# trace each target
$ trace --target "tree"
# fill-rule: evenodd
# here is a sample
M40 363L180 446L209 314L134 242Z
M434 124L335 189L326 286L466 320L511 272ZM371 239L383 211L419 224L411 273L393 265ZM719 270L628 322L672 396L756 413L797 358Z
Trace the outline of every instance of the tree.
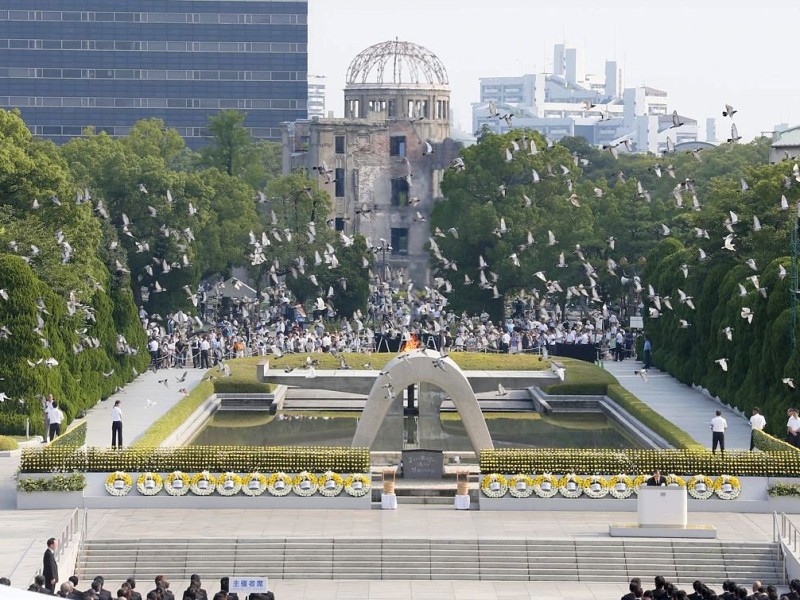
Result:
M231 176L240 175L245 167L246 159L252 150L254 144L250 134L244 126L245 114L235 110L223 110L215 115L209 117L208 129L213 139L201 151L201 163L208 167L215 167Z

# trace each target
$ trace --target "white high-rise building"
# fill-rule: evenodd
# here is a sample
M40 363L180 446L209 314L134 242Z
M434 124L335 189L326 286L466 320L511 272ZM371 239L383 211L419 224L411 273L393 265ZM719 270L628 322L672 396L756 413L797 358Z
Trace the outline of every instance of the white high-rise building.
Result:
M480 102L473 104L473 132L479 133L484 126L495 132L502 132L512 128L527 128L539 131L555 142L565 136L583 136L589 143L600 146L611 144L625 138L632 139L636 151L659 153L666 149L667 137L675 144L697 141L698 121L680 115L681 127L673 128L667 92L647 86L624 88L622 72L616 61L606 60L602 76L585 72L582 55L578 49L556 44L554 48L554 62L553 73L528 74L515 77L493 77L480 79ZM488 109L492 102L500 115L513 115L510 122L492 115Z
M308 96L307 107L309 119L316 117L321 118L325 118L326 77L317 75L308 75Z

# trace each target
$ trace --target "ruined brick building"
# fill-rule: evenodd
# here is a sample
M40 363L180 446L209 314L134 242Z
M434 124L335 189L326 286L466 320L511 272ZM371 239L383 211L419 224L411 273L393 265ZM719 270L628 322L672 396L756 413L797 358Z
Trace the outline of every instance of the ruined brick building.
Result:
M446 69L432 52L416 44L395 40L373 45L355 57L348 68L344 93L345 114L343 118L312 118L283 124L283 168L286 173L299 169L318 179L319 188L328 192L332 199L335 228L349 235L355 233L363 235L376 254L377 272L382 279L390 272L404 272L418 285L428 284L430 279L429 254L426 247L430 234L428 218L437 199L441 197L440 186L443 175L459 152L462 144L450 139L450 93Z

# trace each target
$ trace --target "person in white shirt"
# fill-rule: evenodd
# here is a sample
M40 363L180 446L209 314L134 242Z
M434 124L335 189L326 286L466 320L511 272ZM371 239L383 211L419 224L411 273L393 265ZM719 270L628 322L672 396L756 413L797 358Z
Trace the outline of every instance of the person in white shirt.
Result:
M724 437L727 426L727 422L721 415L721 411L717 410L715 417L711 419L712 441L712 454L715 452L718 445L722 454L724 454L725 445L724 442Z
M49 440L52 442L61 432L61 426L63 419L63 413L58 407L58 403L54 401L48 413L49 423Z
M800 418L798 418L798 411L795 407L788 410L789 418L787 424L787 442L796 447L800 447Z
M762 431L766 424L766 420L763 415L760 414L760 408L755 406L752 410L752 415L749 421L751 428L751 432L750 451L753 451L755 446L754 441L755 443L754 430Z
M118 446L121 450L123 444L122 439L122 412L120 406L121 402L120 400L116 400L111 412L112 422L112 448L117 448Z

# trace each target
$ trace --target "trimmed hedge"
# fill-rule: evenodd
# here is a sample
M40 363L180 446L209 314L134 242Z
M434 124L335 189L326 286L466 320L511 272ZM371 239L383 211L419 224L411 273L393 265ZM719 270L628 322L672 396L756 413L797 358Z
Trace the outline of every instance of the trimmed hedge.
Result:
M249 379L242 379L233 377L223 379L215 380L213 382L214 393L271 393L274 389L274 385L267 383L263 383Z
M619 384L609 384L607 390L607 396L617 403L624 409L675 447L686 449L699 449L704 448L696 440L655 411Z
M765 452L779 451L798 452L798 448L786 442L759 430L753 430L755 447Z
M204 380L199 384L185 397L172 407L169 411L146 430L144 434L131 445L132 448L150 448L158 446L180 425L187 420L190 415L206 401L213 391L212 381Z
M78 448L85 445L86 441L88 426L87 422L85 421L71 429L64 434L56 438L49 446Z
M779 481L768 487L768 495L773 497L788 496L800 496L800 484L786 483Z
M29 478L19 479L17 486L18 490L25 493L36 492L51 492L55 491L59 492L82 491L87 485L86 476L82 473L76 472L70 475L55 475L50 478L45 478L37 479Z
M368 448L330 447L261 447L227 446L199 446L168 448L130 448L119 450L95 448L88 448L84 453L73 448L55 448L51 447L23 450L20 468L21 472L26 473L82 471L87 472L111 472L115 471L136 472L152 471L157 472L169 472L177 470L192 472L201 470L248 472L256 471L268 473L277 471L294 472L305 470L320 472L331 470L338 472L368 472L370 468L370 454Z
M714 476L725 474L736 476L797 476L800 471L800 452L763 452L729 451L724 454L713 454L707 450L646 450L636 449L614 450L546 449L507 449L503 450L485 450L480 453L480 467L482 473L573 473L582 474L652 473L656 468L666 473L689 476L699 474Z
M0 435L0 451L10 451L15 450L19 447L17 441L12 438Z

